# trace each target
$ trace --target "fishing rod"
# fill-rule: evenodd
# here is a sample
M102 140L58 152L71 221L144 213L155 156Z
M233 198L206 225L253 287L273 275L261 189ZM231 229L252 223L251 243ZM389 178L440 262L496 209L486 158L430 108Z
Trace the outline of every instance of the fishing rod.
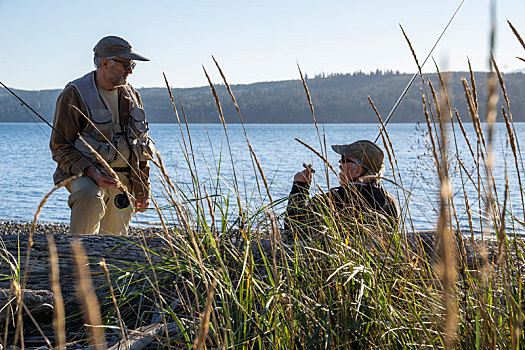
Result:
M384 124L384 128L385 128L400 104L403 99L412 85L419 73L417 71L412 77L402 93L393 107L385 120ZM436 47L447 30L453 20L465 1L466 0L462 0L452 16L429 52L422 64L421 67L422 68L428 60ZM383 131L381 130L375 138L374 142L377 142Z
M71 146L77 151L87 160L94 166L99 169L99 167L93 160L88 157L81 151L73 143L51 124L29 105L14 92L2 82L0 80L0 85L14 97L24 106L26 107L38 117L54 131L58 134ZM130 198L134 200L134 197L127 191L123 188L119 188L123 193L116 195L114 199L115 206L119 209L125 209L131 205ZM95 181L91 179L93 182Z

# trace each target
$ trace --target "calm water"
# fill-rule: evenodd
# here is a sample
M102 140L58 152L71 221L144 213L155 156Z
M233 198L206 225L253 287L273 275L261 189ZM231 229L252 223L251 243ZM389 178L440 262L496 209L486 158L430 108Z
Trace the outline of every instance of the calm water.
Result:
M0 153L2 157L0 168L0 196L3 204L0 208L0 220L31 220L42 198L53 186L52 177L55 167L48 146L49 129L46 125L30 123L0 123ZM317 185L326 189L326 182L321 161L306 148L293 139L297 137L319 150L320 142L314 125L288 125L260 124L246 126L248 137L270 184L270 191L274 200L285 197L289 193L294 173L302 169L303 162L315 164ZM393 124L388 127L401 175L403 188L410 193L409 206L414 226L418 229L432 229L435 225L435 209L437 205L435 166L426 145L425 129L421 126L412 124ZM189 126L199 179L209 190L219 180L223 190L233 186L233 175L230 157L223 127L217 124L209 125L195 124ZM153 124L150 132L173 180L191 196L191 178L183 150L183 142L178 125L170 124ZM249 151L241 125L228 125L228 134L238 181L245 199L253 199L249 202L255 207L260 206L261 198L258 193ZM509 164L510 193L514 214L523 219L520 195L512 155L507 145L504 125L497 125L495 146L496 160L495 179L502 198L505 182L504 163ZM331 124L319 127L325 131L326 144L346 143L360 139L374 139L378 133L377 125L367 124ZM68 190L60 189L49 200L41 213L40 221L69 222L69 209L67 205ZM467 217L463 199L462 185L457 160L451 170L454 181L455 200L458 207L457 213L463 226L467 225ZM474 217L479 221L478 203L473 186L467 183L466 187ZM158 172L154 170L152 176L153 183L152 190L161 205L165 203L158 177ZM462 160L471 172L473 167L465 142L458 141ZM141 224L155 223L159 221L156 212L148 212L137 216ZM385 181L385 186L392 192L399 195L402 205L406 200L400 188ZM525 124L516 124L517 140L525 141ZM329 148L328 159L336 167L339 156ZM392 172L387 164L386 177L393 179ZM336 177L331 174L330 183L336 184ZM472 142L476 143L473 132L469 130ZM220 163L220 176L216 177Z

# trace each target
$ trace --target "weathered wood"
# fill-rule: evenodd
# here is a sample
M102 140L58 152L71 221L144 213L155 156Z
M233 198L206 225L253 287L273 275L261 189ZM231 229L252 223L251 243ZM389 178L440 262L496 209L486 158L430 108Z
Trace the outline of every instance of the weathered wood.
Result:
M155 338L165 336L167 332L171 337L176 333L180 332L179 325L175 322L170 322L166 326L162 323L157 323L146 326L141 327L138 329L131 331L128 337L127 341L121 340L107 350L119 350L123 349L136 350L142 350L155 340Z
M78 239L84 247L89 260L94 288L99 289L107 285L107 278L98 263L105 259L111 278L115 279L127 273L145 274L148 270L142 268L150 264L143 247L159 252L167 250L165 242L160 236L143 237L100 235L90 235L74 236L61 234L54 237L59 258L60 280L64 301L69 302L75 298L75 274L73 254L71 250L71 243L73 239ZM0 235L0 288L9 288L12 280L27 274L26 284L21 283L24 288L31 289L42 289L51 290L49 275L50 270L48 244L45 235L33 235L34 244L30 253L29 265L25 266L29 235ZM152 263L159 263L160 258L153 254L149 253L149 257Z
M23 296L22 300L26 307L35 318L50 317L53 311L54 294L47 290L31 290L26 289L22 290ZM17 304L17 300L13 292L8 289L1 288L0 291L0 310L6 310L0 313L0 328L2 328L7 316L7 308L11 308L11 316L15 313L16 315Z

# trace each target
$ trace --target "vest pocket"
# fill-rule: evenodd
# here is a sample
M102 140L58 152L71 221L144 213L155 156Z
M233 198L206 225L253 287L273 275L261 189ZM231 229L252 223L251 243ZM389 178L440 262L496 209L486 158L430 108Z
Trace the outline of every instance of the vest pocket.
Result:
M101 142L105 141L110 143L113 138L113 121L111 112L107 109L98 108L91 110L91 118L93 123L94 124L90 126L93 127L93 134L95 140Z
M154 142L147 136L141 140L133 139L131 141L131 145L132 149L135 153L136 156L139 161L147 161L154 158L155 150Z
M146 119L145 113L143 109L139 107L133 107L130 112L129 127L130 138L139 139L145 137L149 129L149 125Z
M83 133L82 136L85 141L108 163L112 162L116 156L116 149L109 143L104 141L100 142L93 137L89 135ZM85 155L95 163L100 163L97 158L81 140L77 138L74 143L77 148Z

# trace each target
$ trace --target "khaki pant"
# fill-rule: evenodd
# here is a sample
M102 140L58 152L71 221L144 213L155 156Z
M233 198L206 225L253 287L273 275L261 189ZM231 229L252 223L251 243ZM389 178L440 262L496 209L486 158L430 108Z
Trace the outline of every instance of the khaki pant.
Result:
M68 204L71 210L71 217L70 230L71 234L114 234L126 235L130 224L133 212L132 206L124 209L118 209L114 203L114 197L122 192L114 188L102 188L98 186L90 179L84 176L75 180L66 186L70 193ZM128 177L118 174L122 183L131 191L131 184Z

